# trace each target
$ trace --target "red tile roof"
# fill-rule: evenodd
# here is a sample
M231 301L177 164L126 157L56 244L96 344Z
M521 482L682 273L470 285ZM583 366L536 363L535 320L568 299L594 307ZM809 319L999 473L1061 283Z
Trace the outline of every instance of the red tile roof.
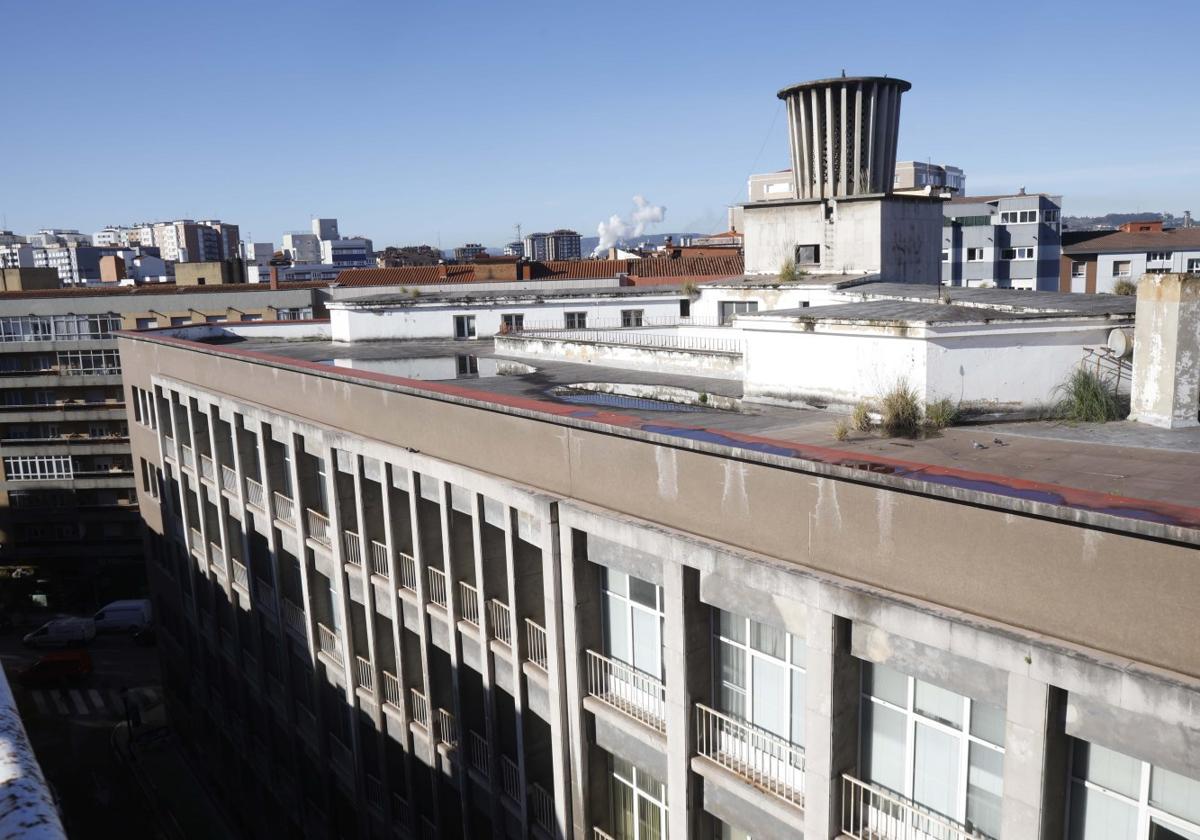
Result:
M474 282L475 272L473 265L448 265L414 266L387 268L360 268L343 270L338 276L336 282L341 286L347 287L427 285L432 284Z
M1076 244L1064 245L1063 252L1067 254L1111 253L1135 253L1149 251L1200 250L1200 227L1192 227L1146 232L1115 232L1087 239Z

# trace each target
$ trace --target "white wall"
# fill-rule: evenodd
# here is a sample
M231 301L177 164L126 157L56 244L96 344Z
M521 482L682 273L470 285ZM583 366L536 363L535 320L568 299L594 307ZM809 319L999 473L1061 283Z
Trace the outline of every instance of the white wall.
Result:
M753 301L758 303L758 311L798 308L807 303L810 307L846 302L843 298L838 298L832 285L781 284L777 286L747 287L699 286L699 296L693 299L690 310L692 317L702 322L716 322L720 316L720 302L732 302Z
M1147 267L1146 252L1121 254L1098 254L1097 259L1096 293L1112 292L1116 282L1124 278L1113 277L1113 263L1126 261L1130 262L1130 279L1136 282L1146 273ZM1175 273L1186 273L1189 260L1200 259L1200 250L1188 250L1186 251L1173 251L1170 263L1170 272ZM1157 262L1154 267L1163 267Z

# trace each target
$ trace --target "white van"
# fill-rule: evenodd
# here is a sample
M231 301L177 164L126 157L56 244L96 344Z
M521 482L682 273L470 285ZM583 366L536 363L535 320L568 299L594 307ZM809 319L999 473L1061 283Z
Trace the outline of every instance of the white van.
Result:
M96 626L92 619L67 617L51 620L23 637L24 644L31 647L62 647L84 645L96 636Z
M151 622L151 602L146 598L115 601L105 606L94 615L93 619L96 629L101 632L136 632L149 626Z

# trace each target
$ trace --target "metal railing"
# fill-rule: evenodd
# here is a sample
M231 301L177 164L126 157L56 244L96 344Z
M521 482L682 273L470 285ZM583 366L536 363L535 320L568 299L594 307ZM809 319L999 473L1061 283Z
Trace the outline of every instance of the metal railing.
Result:
M598 827L593 827L593 840L615 840L614 837Z
M354 765L353 754L349 747L331 733L328 737L332 763L336 772L345 779L352 781L354 776Z
M493 598L486 601L487 619L491 635L511 648L512 644L511 613L507 605L497 599Z
M370 660L356 654L356 678L358 686L372 692L374 691L374 673L373 664Z
M589 313L586 327L565 327L562 320L552 321L546 320L540 321L525 319L520 330L512 331L504 335L519 335L525 332L571 332L590 329L630 329L664 327L719 327L723 325L719 317L713 316L690 316L684 317L675 315L659 316L642 316L638 325L627 324L624 319L616 317L598 318Z
M279 491L273 491L273 514L276 519L294 524L295 520L295 504L293 500Z
M417 575L415 559L410 555L398 552L400 571L400 586L413 592L417 592Z
M200 472L201 478L211 481L215 481L215 467L212 457L201 453L199 461L200 463Z
M222 465L221 470L221 488L231 493L236 493L238 488L237 475L236 471L232 468L226 465Z
M961 824L938 814L898 794L843 774L842 781L842 831L844 836L858 840L979 840L984 837Z
M233 573L233 585L249 595L249 577L247 568L244 564L234 558L231 562Z
M416 688L411 688L410 693L412 708L412 716L414 721L428 729L430 728L429 705L426 696Z
M537 339L571 342L581 341L591 343L643 347L656 349L738 354L744 353L744 343L741 339L705 336L680 335L640 332L638 328L608 329L583 328L554 330L532 329L510 334L508 338Z
M357 567L361 567L362 563L361 540L357 533L350 531L344 531L343 536L344 558L346 562Z
M490 754L490 749L485 737L470 729L467 733L467 757L468 765L485 776L489 776Z
M548 672L548 655L546 630L530 618L525 618L526 629L527 659Z
M459 581L459 595L461 618L478 629L480 625L478 598L478 589L465 581Z
M407 836L407 830L411 825L411 814L407 800L399 794L392 794L392 815L393 821L396 825L405 829L404 836Z
M448 608L447 593L447 585L446 574L440 569L430 566L428 568L429 600L433 603L444 608Z
M385 801L383 783L378 777L370 774L365 774L365 793L368 806L380 812L383 810Z
M306 509L309 534L311 538L327 547L331 545L330 526L330 521L328 517L318 511L309 508Z
M403 709L402 692L400 682L397 676L385 670L381 672L382 674L383 695L384 703L398 709Z
M182 444L180 447L182 465L188 468L194 469L194 453L192 447L186 444Z
M283 600L283 612L284 622L287 627L302 636L307 637L307 624L304 609L285 597Z
M209 542L210 556L214 567L223 577L224 571L224 551L217 543Z
M198 552L204 557L204 543L203 536L199 529L193 527L189 529L189 547L194 552Z
M386 545L376 540L370 540L370 571L372 575L377 575L390 580L390 564L388 550Z
M738 720L701 704L696 704L697 752L722 767L747 780L753 785L790 803L803 805L804 753L803 749L778 736L763 729Z
M336 633L330 628L323 623L317 622L319 646L320 651L337 659L340 658L340 641Z
M555 805L553 796L540 785L533 782L528 788L531 815L534 825L540 828L548 834L553 835L555 823Z
M437 737L440 742L452 748L457 748L459 743L458 728L453 714L443 708L438 707L435 712L437 727Z
M587 653L588 689L589 694L637 720L659 731L665 731L665 686L661 681L626 664L606 657L588 649Z
M174 438L169 435L163 435L163 449L166 456L172 458L176 457L176 442Z
M246 501L247 505L254 507L264 512L266 511L264 488L262 484L254 479L248 477L245 479L246 489Z
M274 588L271 583L263 578L256 576L254 594L258 604L269 609L274 605Z
M521 792L521 782L519 765L506 755L501 755L499 760L501 771L502 790L504 795L514 802L520 802Z

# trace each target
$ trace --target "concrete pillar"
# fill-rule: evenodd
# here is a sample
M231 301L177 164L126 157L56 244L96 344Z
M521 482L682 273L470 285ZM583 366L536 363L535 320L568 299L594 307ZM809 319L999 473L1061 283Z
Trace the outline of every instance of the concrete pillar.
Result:
M807 640L805 731L805 792L804 837L808 840L830 840L840 835L841 774L855 771L857 762L859 691L859 665L850 652L850 621L809 605L808 609Z
M1067 754L1067 739L1063 726L1065 704L1063 692L1036 680L1010 672L1007 691L1001 836L1034 840L1056 840L1063 836Z
M1165 428L1199 426L1200 396L1200 277L1178 274L1146 274L1138 281L1131 406L1131 420Z
M666 695L667 779L668 835L674 837L697 837L702 812L698 781L691 771L691 757L694 753L694 704L697 697L707 697L710 682L707 651L711 648L710 625L699 595L699 573L694 568L663 560L664 603L666 607L663 636L664 672Z

